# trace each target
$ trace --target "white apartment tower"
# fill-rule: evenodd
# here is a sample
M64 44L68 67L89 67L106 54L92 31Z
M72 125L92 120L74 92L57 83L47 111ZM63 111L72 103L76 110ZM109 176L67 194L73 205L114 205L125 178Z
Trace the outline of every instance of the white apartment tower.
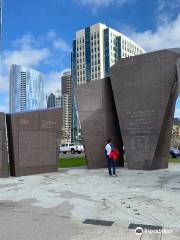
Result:
M73 42L72 61L72 66L71 64L72 71L72 75L73 89L78 85L80 85L89 81L96 80L109 76L110 67L118 61L119 59L133 56L145 53L145 50L129 38L123 34L111 28L109 28L103 24L99 23L76 32L76 38ZM73 139L77 139L78 134L78 127L77 108L75 100L75 94L73 97L73 110L72 131L72 135ZM72 93L74 94L74 89Z
M72 64L72 69L73 81L78 85L82 84L88 81L100 79L105 77L109 75L109 71L111 66L116 63L119 59L141 54L145 52L143 48L142 48L129 38L121 33L111 28L109 28L103 24L99 23L76 32L76 39L73 43Z

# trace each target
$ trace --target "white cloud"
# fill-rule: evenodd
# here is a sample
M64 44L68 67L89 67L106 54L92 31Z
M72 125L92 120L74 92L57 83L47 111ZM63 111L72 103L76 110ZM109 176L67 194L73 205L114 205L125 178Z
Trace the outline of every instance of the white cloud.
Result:
M80 0L79 2L83 4L81 5L93 5L94 7L107 6L113 3L115 1L113 0Z
M44 74L44 79L46 83L45 88L45 92L48 96L51 93L56 93L54 92L58 89L61 89L61 73L59 72L52 72L48 74Z
M19 48L19 47L23 48L27 48L25 47L30 46L37 45L38 42L32 34L28 33L25 35L24 35L19 39L14 40L12 43L15 47Z
M4 57L3 64L7 67L11 66L13 64L23 65L27 67L32 67L36 66L36 68L39 64L50 56L50 52L49 50L44 48L42 49L34 49L30 47L30 48L23 49L19 50L5 52Z
M12 42L12 50L5 50L2 56L2 60L0 64L0 97L1 101L0 106L0 111L7 111L8 107L8 101L5 99L8 97L9 83L9 74L10 68L12 64L17 64L32 68L38 70L39 67L46 66L50 69L49 73L44 75L45 89L48 94L51 90L53 92L60 88L60 79L61 73L55 72L53 69L59 66L60 69L63 53L69 53L70 48L66 42L61 38L58 35L55 31L47 32L47 35L35 37L31 34L27 34L16 40Z
M0 112L8 112L9 100L8 96L5 97L3 103L2 102L0 103ZM4 104L3 104L4 103Z
M56 38L53 42L53 45L55 49L58 49L66 52L70 52L71 50L71 49L68 45L63 39L59 38L57 40Z
M176 108L175 112L175 116L173 117L180 118L180 108Z
M4 112L7 113L8 111L8 105L6 104L4 105L0 105L0 112Z
M172 0L174 1L170 0L158 0L158 9L159 11L163 11L165 10L166 12L166 9L171 10L173 10L179 7L180 5L180 1L178 0Z
M0 94L4 94L6 92L8 95L9 81L9 74L10 68L12 64L17 64L22 65L28 67L37 67L40 63L44 61L50 57L51 53L49 49L43 48L37 49L39 48L34 48L33 45L35 40L34 39L32 43L32 36L28 35L24 35L21 39L18 39L13 42L13 45L16 46L15 50L9 51L11 50L5 50L2 56L1 62L0 65Z
M70 69L65 69L60 72L52 72L48 74L43 75L46 82L45 89L46 94L49 95L50 93L54 93L58 90L62 91L61 90L61 78L63 73L67 71L70 71Z
M137 31L131 32L130 37L131 38L141 46L148 51L152 51L167 48L171 48L180 47L180 14L179 14L176 19L165 23L162 25L158 25L156 30L155 31L149 30L147 30L143 32L135 32Z
M45 99L46 99L45 103L45 107L47 103L47 98L50 94L51 93L57 94L57 92L61 94L61 78L63 73L67 71L70 71L70 69L65 69L60 72L52 72L48 74L44 74L44 76L43 76L46 83L45 86L45 96L46 94Z
M0 94L5 94L3 93L8 91L9 82L7 77L5 73L7 73L1 70L3 69L0 69Z
M59 37L58 37L57 33L53 30L52 30L48 32L47 38L50 42L51 41L52 44L54 48L60 50L64 52L70 52L71 50L70 46L69 46L65 40Z
M78 2L79 3L83 5L84 6L90 6L88 5L92 6L92 8L95 12L98 8L103 7L107 7L113 4L117 4L116 5L121 7L123 5L126 3L131 1L131 2L134 0L77 0Z

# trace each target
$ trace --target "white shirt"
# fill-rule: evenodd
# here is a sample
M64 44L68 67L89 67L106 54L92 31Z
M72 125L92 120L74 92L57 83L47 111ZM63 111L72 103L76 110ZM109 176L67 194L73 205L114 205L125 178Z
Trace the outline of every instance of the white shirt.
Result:
M111 147L110 143L108 143L105 148L106 149L106 153L109 157L111 151Z

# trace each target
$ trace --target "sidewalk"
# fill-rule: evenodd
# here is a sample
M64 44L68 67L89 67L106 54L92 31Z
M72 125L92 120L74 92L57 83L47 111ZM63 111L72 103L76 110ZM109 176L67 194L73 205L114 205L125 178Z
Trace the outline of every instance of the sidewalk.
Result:
M46 174L26 177L4 179L0 179L0 229L1 239L6 240L53 240L57 239L64 240L107 240L135 240L141 237L136 235L134 230L127 229L130 223L158 226L162 226L164 233L162 239L172 240L179 239L180 229L180 164L170 164L169 169L154 171L134 171L123 169L118 170L118 177L109 177L106 169L91 170L83 169L69 169L61 170L57 173ZM86 219L94 219L112 221L115 223L111 226L104 226L88 225L81 223ZM145 232L141 239L147 240L152 239L160 239L161 233L155 233ZM170 229L170 233L164 232Z

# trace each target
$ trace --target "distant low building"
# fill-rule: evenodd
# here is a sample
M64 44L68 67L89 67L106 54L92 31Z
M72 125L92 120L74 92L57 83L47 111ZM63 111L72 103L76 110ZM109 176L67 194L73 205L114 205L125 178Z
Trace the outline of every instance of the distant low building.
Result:
M171 145L173 147L180 147L180 119L176 118L174 120L172 132Z
M56 91L55 95L54 93L51 93L47 98L47 108L59 108L57 107L61 108L62 106L62 98L60 94L60 91Z
M56 98L55 94L52 93L48 96L47 101L47 108L55 108L56 104Z

